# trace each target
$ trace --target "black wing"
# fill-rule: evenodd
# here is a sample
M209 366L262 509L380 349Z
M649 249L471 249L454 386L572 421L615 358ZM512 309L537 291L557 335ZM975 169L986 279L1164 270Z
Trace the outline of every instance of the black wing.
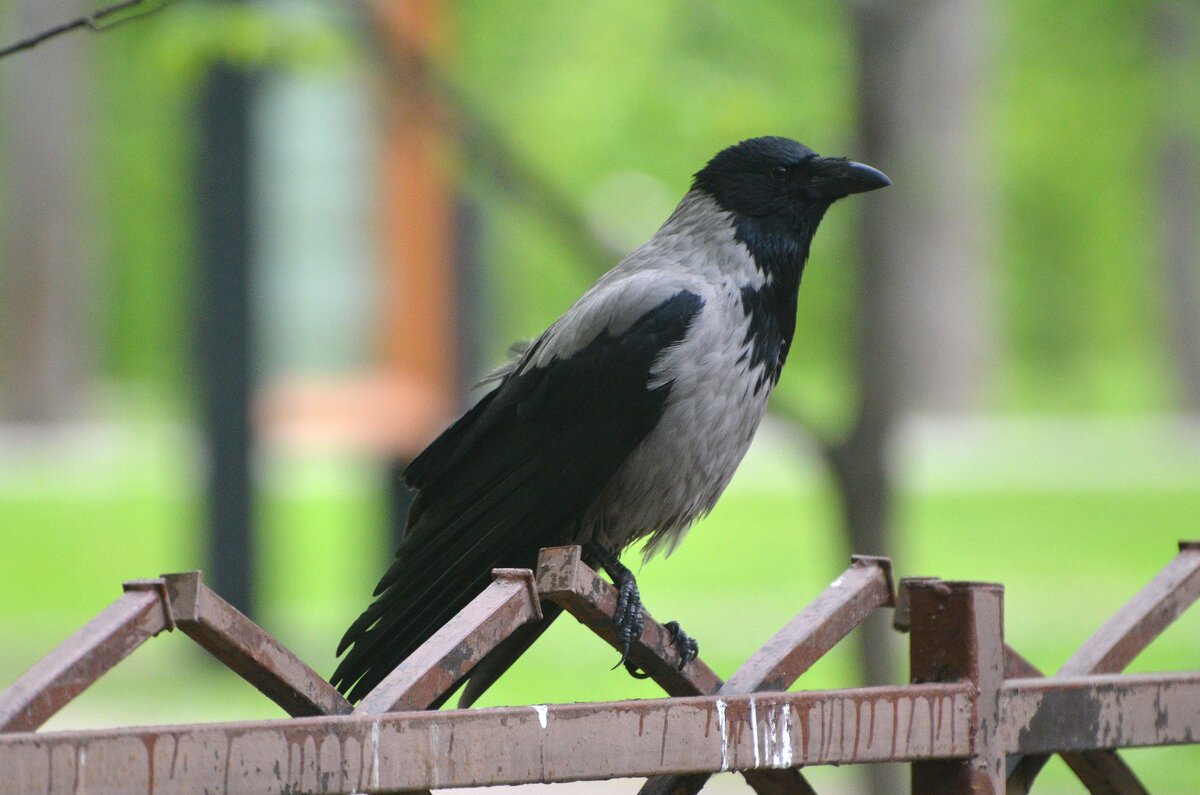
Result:
M664 350L680 341L704 303L699 295L683 290L652 309L617 336L604 331L585 347L540 367L528 367L511 374L419 455L405 473L406 482L418 490L396 558L375 590L376 599L350 627L339 645L338 654L351 647L330 680L354 702L364 696L422 643L488 585L494 567L534 567L539 548L574 542L581 516L624 461L657 424L672 384L648 388L653 365Z

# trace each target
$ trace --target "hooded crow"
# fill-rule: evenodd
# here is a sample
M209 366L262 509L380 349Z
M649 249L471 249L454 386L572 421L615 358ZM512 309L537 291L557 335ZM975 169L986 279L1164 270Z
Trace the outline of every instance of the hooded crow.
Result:
M585 562L604 567L620 591L615 625L625 648L641 633L642 609L633 574L617 560L623 548L645 537L645 557L675 548L693 522L711 511L749 447L789 351L795 327L798 289L814 233L829 206L840 198L891 184L879 170L850 160L820 156L795 140L760 136L724 149L696 174L690 190L655 235L597 281L517 358L488 379L495 386L415 459L403 475L416 494L396 556L374 591L375 600L348 629L337 651L345 654L330 681L356 702L489 584L493 567L535 567L540 547L583 544ZM560 611L546 604L544 618L515 632L472 671L459 705L468 706L539 636ZM696 655L695 642L679 631L676 639L686 662Z

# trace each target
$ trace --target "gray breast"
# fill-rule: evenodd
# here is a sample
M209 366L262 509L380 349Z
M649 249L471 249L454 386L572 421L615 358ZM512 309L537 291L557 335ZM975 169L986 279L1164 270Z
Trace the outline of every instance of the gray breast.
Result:
M668 553L681 541L689 525L711 510L746 453L765 410L769 389L754 390L759 368L751 368L746 331L746 319L738 287L731 282L714 285L702 312L681 344L666 352L654 370L660 379L672 385L662 419L603 489L586 514L582 527L584 540L591 539L617 550L644 536L651 536L645 551L646 558L664 548Z

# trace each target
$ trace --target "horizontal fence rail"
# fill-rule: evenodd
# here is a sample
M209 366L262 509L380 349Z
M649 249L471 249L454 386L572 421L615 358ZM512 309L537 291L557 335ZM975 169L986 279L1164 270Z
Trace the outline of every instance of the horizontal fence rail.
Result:
M119 785L120 791L361 792L581 780L867 762L965 759L979 750L970 683L952 683L814 691L342 716L166 727L14 734L2 739L6 792L95 790ZM1123 675L1008 681L1002 695L1001 750L1005 753L1053 753L1099 747L1122 748L1192 742L1200 735L1200 673L1161 676ZM1141 721L1127 720L1129 704L1145 716Z
M648 777L641 794L698 792L715 772L738 771L759 795L815 792L799 771L804 765L910 761L914 792L1028 792L1048 755L1059 753L1091 792L1138 793L1146 791L1115 749L1196 742L1200 735L1200 672L1124 675L1119 672L1200 595L1200 545L1182 542L1179 555L1087 641L1055 677L1047 677L1004 642L1002 585L908 578L895 590L889 560L856 555L849 568L723 682L700 658L683 664L669 631L648 615L629 657L671 696L663 699L432 711L425 709L453 691L484 656L554 602L614 646L615 588L581 561L578 546L544 549L536 570L496 570L493 583L354 707L290 651L206 587L197 571L126 583L125 594L0 694L0 793L121 792L427 792L431 788ZM291 719L38 733L43 722L152 636L179 629L276 702ZM910 633L911 685L781 693L874 610L893 606L896 629Z
M223 789L232 792L384 792L425 788L570 781L676 773L709 772L873 761L956 758L971 753L971 698L968 684L868 688L723 697L717 696L331 717L174 727L23 735L4 740L7 777L24 793L44 790L46 781L87 782L89 788L102 785L117 759L131 791Z

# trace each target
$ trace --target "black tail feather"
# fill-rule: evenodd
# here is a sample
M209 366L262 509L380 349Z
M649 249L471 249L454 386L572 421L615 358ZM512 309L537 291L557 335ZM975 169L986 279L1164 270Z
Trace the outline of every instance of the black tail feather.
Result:
M488 586L493 567L535 567L539 548L577 541L589 506L660 419L671 388L651 375L660 354L680 340L704 303L698 295L681 290L615 336L602 328L588 344L555 357L546 365L516 369L416 458L405 473L406 482L418 490L397 555L377 587L375 601L354 621L338 647L344 656L330 681L352 700L358 700ZM480 681L505 667L495 663ZM472 699L482 690L471 688Z

